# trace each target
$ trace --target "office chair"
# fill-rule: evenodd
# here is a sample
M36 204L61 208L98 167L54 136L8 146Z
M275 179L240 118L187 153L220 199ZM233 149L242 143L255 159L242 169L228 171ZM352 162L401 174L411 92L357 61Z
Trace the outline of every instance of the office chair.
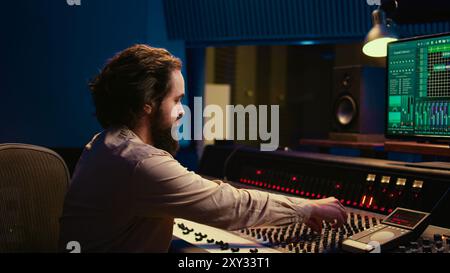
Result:
M64 160L56 153L46 148L24 144L0 144L0 253L5 252L56 252L59 233L59 218L62 212L64 198L70 181L70 175Z

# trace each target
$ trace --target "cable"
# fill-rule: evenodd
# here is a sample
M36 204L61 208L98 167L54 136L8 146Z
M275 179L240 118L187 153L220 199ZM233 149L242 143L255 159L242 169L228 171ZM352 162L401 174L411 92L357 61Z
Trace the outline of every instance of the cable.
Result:
M438 208L438 207L442 202L448 194L450 190L450 186L449 186L446 191L437 202L432 209L430 213L432 214L434 210Z

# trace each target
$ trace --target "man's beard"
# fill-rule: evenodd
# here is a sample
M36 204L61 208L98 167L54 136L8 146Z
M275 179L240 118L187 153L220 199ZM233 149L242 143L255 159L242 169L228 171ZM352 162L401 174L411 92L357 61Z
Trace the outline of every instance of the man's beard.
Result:
M172 125L166 125L162 124L161 112L160 109L157 109L156 113L151 119L151 133L153 142L153 146L159 149L165 150L174 157L179 149L179 142L172 137Z

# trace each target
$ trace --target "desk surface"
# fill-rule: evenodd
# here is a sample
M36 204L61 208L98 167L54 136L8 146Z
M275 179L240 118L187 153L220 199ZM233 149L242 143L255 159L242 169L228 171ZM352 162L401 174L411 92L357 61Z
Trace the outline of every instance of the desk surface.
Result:
M446 144L435 144L421 143L410 141L395 141L373 142L367 142L345 141L338 140L320 139L301 139L299 142L300 145L305 145L328 148L337 147L358 149L367 150L380 150L386 152L396 152L418 154L426 155L443 156L450 156L450 146Z
M383 142L365 142L343 141L338 140L320 139L301 139L300 141L300 145L307 145L325 147L344 147L348 148L365 149L381 149L385 146Z

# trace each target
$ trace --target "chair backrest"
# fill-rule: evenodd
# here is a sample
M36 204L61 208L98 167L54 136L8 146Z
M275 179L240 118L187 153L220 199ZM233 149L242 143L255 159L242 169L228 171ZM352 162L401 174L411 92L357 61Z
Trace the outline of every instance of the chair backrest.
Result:
M59 234L59 221L62 211L64 199L70 180L70 175L67 167L63 159L53 151L46 148L24 144L0 144L0 252L56 252Z

